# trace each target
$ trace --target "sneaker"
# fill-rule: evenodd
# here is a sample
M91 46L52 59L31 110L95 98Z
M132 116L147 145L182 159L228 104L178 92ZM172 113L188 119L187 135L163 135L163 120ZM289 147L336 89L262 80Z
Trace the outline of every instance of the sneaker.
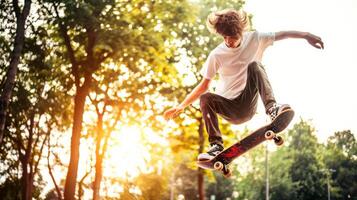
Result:
M205 153L203 153L199 154L198 159L199 161L210 160L216 156L217 155L224 150L224 147L222 145L218 144L211 144L211 146L209 150Z
M272 122L281 112L282 112L286 110L291 109L290 105L286 104L276 104L276 103L269 109L268 109L267 113L269 116Z

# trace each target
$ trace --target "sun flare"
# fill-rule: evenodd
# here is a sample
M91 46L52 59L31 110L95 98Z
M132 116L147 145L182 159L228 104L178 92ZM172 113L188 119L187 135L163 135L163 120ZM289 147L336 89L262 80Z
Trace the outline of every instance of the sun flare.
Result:
M145 163L151 159L150 153L144 143L144 138L141 130L137 127L124 127L118 132L114 132L112 136L113 140L110 143L110 148L108 148L106 163L104 170L104 173L108 173L109 176L128 177L126 176L133 177L137 176L143 172L147 172L151 168Z
M144 128L133 126L124 126L118 131L112 133L111 141L109 141L109 146L107 154L106 163L104 169L104 173L109 176L126 177L135 177L143 173L149 173L153 171L155 166L150 166L148 163L153 159L152 152L148 144L153 144L163 146L168 145L166 140L158 135L153 131L149 128ZM158 161L156 167L160 168L160 162Z

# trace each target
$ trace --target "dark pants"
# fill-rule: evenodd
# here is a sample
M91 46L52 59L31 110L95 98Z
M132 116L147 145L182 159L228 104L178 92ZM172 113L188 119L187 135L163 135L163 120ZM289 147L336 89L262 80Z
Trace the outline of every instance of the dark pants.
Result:
M208 92L200 96L200 105L205 123L206 129L209 135L209 143L214 143L223 144L222 136L218 124L217 114L218 114L228 121L235 124L241 124L251 119L256 112L259 93L266 109L266 111L276 102L265 70L261 63L253 62L248 66L248 74L246 86L240 95L234 99L230 100L219 95Z

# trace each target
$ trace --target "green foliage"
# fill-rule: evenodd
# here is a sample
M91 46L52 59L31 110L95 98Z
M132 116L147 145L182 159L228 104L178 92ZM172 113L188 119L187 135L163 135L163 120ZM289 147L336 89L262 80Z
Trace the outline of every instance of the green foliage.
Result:
M288 146L279 149L271 155L270 166L270 195L271 199L323 199L327 198L327 182L330 181L330 193L332 199L353 199L356 195L355 185L354 180L356 176L356 163L352 156L348 156L349 149L353 149L355 139L353 135L350 131L338 132L334 136L329 138L328 144L325 146L318 143L315 135L313 126L307 121L300 120L288 133Z
M330 189L331 199L353 199L356 195L356 186L354 182L356 175L356 161L353 157L356 155L349 156L347 149L353 149L355 142L354 136L350 131L338 132L334 136L329 138L329 142L326 146L318 143L315 134L313 126L307 121L301 120L299 123L295 124L293 128L286 133L286 145L269 154L269 183L270 199L323 199L327 198L327 181L330 181ZM255 158L256 162L252 162L253 169L248 170L238 169L235 173L236 179L231 181L236 182L234 190L238 192L238 199L265 199L265 181L264 152L262 148L259 152L259 146L257 150L253 149L247 160ZM238 159L238 166L245 164ZM347 145L352 148L346 148ZM330 171L331 169L336 171Z
M331 197L334 199L353 199L357 198L357 185L356 181L357 177L356 142L355 136L348 130L346 131L336 132L333 136L329 137L327 145L325 149L324 156L324 162L328 171L326 171L326 178L330 178L330 183L332 187Z
M16 178L14 179L6 179L6 181L0 184L0 196L2 200L22 200L21 191L23 186L21 180ZM41 199L40 196L42 188L40 187L36 187L36 185L33 189L33 191L32 195L33 199Z
M357 153L357 145L356 140L354 136L349 129L345 131L337 132L333 136L328 139L328 147L332 149L334 148L337 149L341 150L344 154L348 154L345 156L349 157L353 159L357 159L356 157Z
M57 193L55 189L53 189L49 191L45 196L44 200L58 200L59 198Z
M214 173L215 182L208 182L206 191L206 195L209 199L212 196L216 197L214 198L217 199L226 199L232 197L232 195L234 187L234 182L231 180L224 177L219 173Z
M271 159L269 161L269 169L270 177L269 175L270 191L270 196L272 200L277 199L275 200L282 199L295 199L297 198L295 189L295 185L292 180L289 171L291 169L293 160L292 159L291 150L287 147L283 147L270 155Z
M263 199L265 194L265 145L260 145L247 152L237 159L233 166L235 176L230 180L234 180L234 191L238 193L238 197L234 199ZM245 130L241 139L246 136L251 132L249 130ZM234 167L235 163L236 165L238 166ZM251 189L254 188L254 190Z
M171 185L175 196L179 194L183 195L186 199L198 199L197 178L197 170L194 170L188 167L183 163L184 164L179 164L175 170L175 174L171 177L170 187Z
M53 50L57 56L57 64L67 76L60 79L61 85L72 94L79 91L83 85L90 87L92 102L98 105L102 114L107 111L113 111L113 108L120 107L107 115L107 119L104 123L105 131L113 117L119 116L121 123L131 125L134 121L151 125L158 126L153 115L156 109L152 109L162 84L169 81L175 72L172 67L172 58L173 46L169 44L173 37L171 32L179 29L173 25L173 22L184 21L190 16L188 11L189 7L187 2L150 1L146 0L124 1L47 1L43 6L46 13L47 26L51 33L51 39L55 45ZM97 133L89 122L89 126L84 129L92 133ZM102 110L103 103L108 103L108 110ZM86 81L91 81L92 85L85 85ZM87 106L86 111L90 111Z
M7 179L5 182L0 185L0 193L1 199L6 200L21 200L21 190L18 189L22 187L21 184L20 179L17 179L13 180Z
M39 172L38 164L42 156L43 147L48 135L54 130L64 130L69 124L70 107L69 96L61 91L55 79L59 73L56 68L52 68L53 60L49 59L50 51L46 44L47 35L41 26L35 26L32 20L28 30L31 34L26 38L23 51L23 58L19 67L16 84L13 93L14 94L10 104L6 126L4 144L0 148L1 157L5 159L1 164L0 171L2 178L6 179L5 183L14 180L21 179L24 173L21 169L26 169L30 178L34 181L28 183L35 185L31 195L34 197L38 197L43 186L43 181ZM21 185L12 195L17 195L15 194L25 187Z
M93 103L100 105L107 103L107 112L104 130L109 127L114 117L120 115L120 125L142 124L140 127L151 127L157 136L169 141L170 147L147 142L148 152L153 155L146 163L154 169L129 181L122 177L103 177L104 184L119 183L124 187L120 199L167 199L172 185L176 194L183 194L186 199L197 199L197 167L195 160L201 146L208 143L199 143L199 126L202 121L200 112L196 105L187 110L176 120L177 124L167 129L167 122L162 121L159 116L165 108L183 100L201 78L198 72L210 51L223 40L219 36L210 34L205 27L205 21L209 12L230 7L240 9L245 2L241 0L219 1L161 1L139 0L128 1L106 0L102 1L46 0L37 2L36 16L31 16L13 99L11 103L4 145L0 147L1 169L0 195L2 199L20 199L21 178L20 155L25 151L21 144L29 145L29 125L33 119L37 124L35 135L39 142L32 149L32 158L36 160L41 156L39 143L44 142L51 129L56 131L56 139L69 129L72 122L73 108L72 98L75 93L75 78L72 65L77 63L81 85L85 75L91 72L92 85L89 93ZM356 199L357 160L357 149L354 135L349 131L338 132L324 145L318 143L312 125L305 121L301 121L288 132L286 145L269 155L270 199L326 199L326 182L330 179L332 199ZM260 145L238 159L234 165L234 179L226 179L216 173L206 172L206 196L215 195L216 199L233 198L233 193L237 191L238 199L263 199L265 194L265 174L264 161L265 147ZM15 27L10 1L1 1L0 28L0 78L4 78ZM248 129L243 133L235 133L230 129L230 125L221 119L220 123L226 146L232 144L241 136L248 134ZM39 198L40 191L44 186L40 176L44 166L40 166L35 179L34 198ZM89 136L96 138L95 123L86 122L84 130L87 137L81 139L90 140ZM63 35L63 31L68 34L75 61L72 63ZM133 188L140 188L141 195L134 195L129 191ZM93 105L86 105L85 112L95 112ZM59 148L58 152L66 150L68 146ZM55 196L50 192L46 198L50 198ZM162 163L160 170L156 163ZM106 199L119 199L107 196Z
M166 182L168 181L166 177L161 174L159 174L155 172L156 173L142 174L135 179L135 185L140 188L142 199L149 200L164 199L168 199L168 190L167 186L170 185Z
M296 193L296 199L302 199L306 200L321 199L325 196L324 189L323 184L324 186L323 171L322 173L323 166L322 162L319 158L319 155L317 154L318 148L321 148L321 145L317 143L317 139L314 133L314 128L305 121L301 121L295 125L293 129L289 131L289 135L292 137L291 142L289 146L291 151L293 161L289 170L290 175L292 181L294 185L294 193Z

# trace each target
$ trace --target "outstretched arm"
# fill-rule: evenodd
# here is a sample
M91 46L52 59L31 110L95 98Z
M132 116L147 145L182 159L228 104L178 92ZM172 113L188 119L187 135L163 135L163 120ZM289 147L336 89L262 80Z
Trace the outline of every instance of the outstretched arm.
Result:
M321 38L308 32L292 31L281 31L275 33L275 41L278 41L283 39L292 38L302 38L307 40L307 42L316 48L320 49L324 49L324 44L321 39Z
M169 119L174 118L179 114L189 105L201 96L201 94L202 94L208 90L211 79L206 79L204 78L191 92L191 93L187 95L187 96L179 106L175 107L169 109L164 112L164 117L165 119Z

